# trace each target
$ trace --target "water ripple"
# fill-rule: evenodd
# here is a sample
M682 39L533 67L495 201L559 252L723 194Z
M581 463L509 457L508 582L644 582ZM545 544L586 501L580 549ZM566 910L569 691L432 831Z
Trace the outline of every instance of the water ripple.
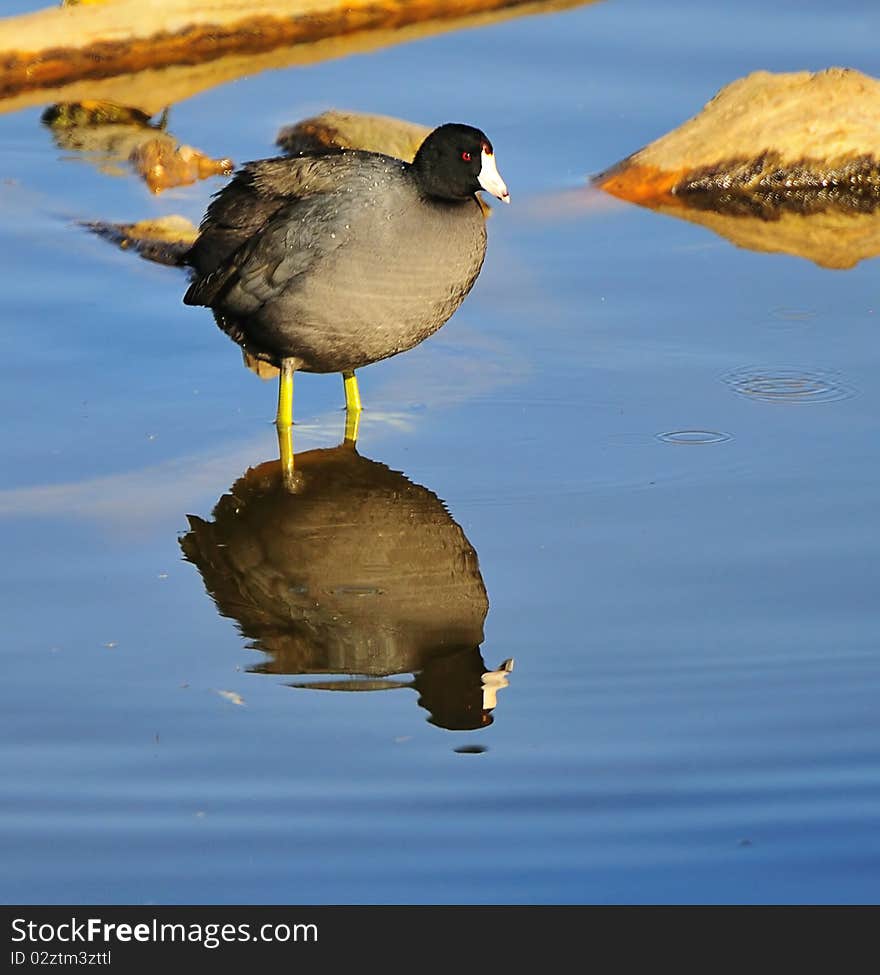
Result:
M732 435L719 431L715 431L695 429L685 429L656 434L656 438L662 442L677 445L700 445L722 443L730 440Z
M812 320L817 317L817 312L812 309L789 307L779 307L772 310L770 317L778 321L785 322L804 322Z
M854 390L841 382L833 373L792 368L748 367L731 373L724 377L725 381L735 392L753 399L771 403L794 404L811 404L837 401L854 395Z

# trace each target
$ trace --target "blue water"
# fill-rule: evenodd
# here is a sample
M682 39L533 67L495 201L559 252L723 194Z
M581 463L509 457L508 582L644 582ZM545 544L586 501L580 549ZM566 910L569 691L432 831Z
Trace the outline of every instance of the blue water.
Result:
M0 115L0 245L4 258L0 369L4 626L0 897L6 903L857 903L880 897L880 658L877 572L879 375L877 262L831 272L802 258L740 249L702 227L596 196L587 179L695 114L723 85L758 68L785 71L847 65L879 77L878 14L868 3L762 5L751 1L722 12L697 4L608 1L390 46L372 53L248 76L172 106L170 129L185 142L238 161L271 154L279 126L332 106L424 121L469 120L490 134L513 204L492 209L486 265L474 290L446 328L415 350L363 370L360 454L424 489L432 515L474 548L489 607L458 680L431 685L431 694L480 695L479 674L514 660L488 724L471 731L443 728L416 672L392 673L381 690L332 665L303 673L275 664L225 603L220 609L180 547L193 515L211 524L215 507L249 469L276 458L274 385L255 378L206 311L181 305L186 278L82 232L77 219L131 220L175 212L198 221L220 177L154 197L133 177L114 178L54 147L37 107ZM338 376L297 377L295 449L332 448L343 436L342 391ZM370 592L353 587L351 640L367 642ZM296 531L297 512L269 517L265 538ZM417 599L416 618L434 599L408 563ZM780 379L790 395L761 396L760 379ZM329 525L357 517L323 499ZM296 587L282 573L270 609Z

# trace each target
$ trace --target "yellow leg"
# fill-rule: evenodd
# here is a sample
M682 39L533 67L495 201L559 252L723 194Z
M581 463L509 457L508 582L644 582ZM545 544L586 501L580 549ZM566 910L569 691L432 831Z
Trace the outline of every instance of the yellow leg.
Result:
M362 405L357 381L354 371L343 373L346 407L346 411L359 413L362 409Z
M285 482L289 485L293 483L294 461L292 434L293 382L295 369L292 361L286 359L282 361L279 382L279 395L276 422L282 471Z
M356 377L353 371L343 373L346 407L345 441L353 445L357 439L362 405Z
M276 426L279 428L292 426L293 392L294 367L292 360L282 360L279 382L279 390L278 407L276 417Z

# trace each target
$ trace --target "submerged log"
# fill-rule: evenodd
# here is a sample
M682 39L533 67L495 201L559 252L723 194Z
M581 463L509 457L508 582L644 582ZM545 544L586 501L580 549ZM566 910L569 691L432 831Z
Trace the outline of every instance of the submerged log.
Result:
M165 116L156 124L142 111L109 103L91 101L71 104L64 103L51 106L42 114L42 121L52 132L55 143L61 149L82 152L104 172L111 175L123 175L132 170L142 177L151 191L157 193L174 186L186 185L213 175L229 175L234 165L229 158L213 159L195 148L180 143L165 129Z
M880 81L850 69L832 68L816 73L775 74L758 71L725 87L696 117L597 176L593 183L613 196L711 227L738 245L752 249L798 254L826 267L846 268L880 251Z
M185 185L216 175L231 175L234 163L228 158L214 159L191 146L181 144L167 138L156 137L143 143L129 156L129 161L135 170L144 180L154 194L171 187Z
M321 114L285 127L278 134L276 143L286 154L293 155L331 148L353 148L382 153L411 162L419 146L431 130L429 126L388 116L335 110L329 110Z
M82 225L99 236L116 244L122 249L132 249L150 261L171 266L182 266L185 254L196 240L198 229L189 220L179 215L170 215L153 220L146 220L133 223L114 223L99 221L88 221Z

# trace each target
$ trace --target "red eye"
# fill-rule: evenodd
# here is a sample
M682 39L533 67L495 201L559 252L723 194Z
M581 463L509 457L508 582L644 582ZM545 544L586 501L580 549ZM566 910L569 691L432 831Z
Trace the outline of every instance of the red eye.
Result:
M470 162L472 157L470 151L462 151L461 158L466 162Z

